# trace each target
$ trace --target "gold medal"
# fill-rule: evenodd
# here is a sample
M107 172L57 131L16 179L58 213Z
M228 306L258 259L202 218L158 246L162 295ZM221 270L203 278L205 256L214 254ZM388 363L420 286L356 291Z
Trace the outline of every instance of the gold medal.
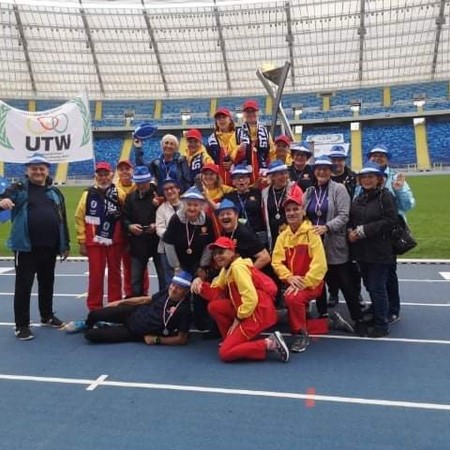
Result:
M190 255L193 253L192 249L190 248L189 247L186 251L187 254Z

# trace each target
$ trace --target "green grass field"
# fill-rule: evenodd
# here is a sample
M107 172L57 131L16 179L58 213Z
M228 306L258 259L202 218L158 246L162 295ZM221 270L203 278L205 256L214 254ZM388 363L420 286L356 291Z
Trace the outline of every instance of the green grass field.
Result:
M449 230L450 218L450 175L436 175L434 176L409 176L408 180L413 190L417 204L415 209L408 214L409 224L419 244L414 250L404 256L408 258L433 258L450 259L450 234ZM84 188L80 187L64 187L62 190L66 198L72 244L72 256L78 255L78 248L76 241L74 214L76 206ZM0 224L0 256L12 255L5 245L10 229L10 223Z

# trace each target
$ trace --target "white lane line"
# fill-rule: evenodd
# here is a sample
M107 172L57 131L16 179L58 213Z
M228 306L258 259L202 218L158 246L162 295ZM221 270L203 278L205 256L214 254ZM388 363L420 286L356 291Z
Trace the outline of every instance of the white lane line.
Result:
M189 392L205 394L216 394L238 396L272 398L298 400L310 400L325 402L399 408L418 409L444 411L450 411L450 404L406 401L396 401L381 399L350 397L310 394L312 393L305 394L290 392L269 391L212 387L203 386L149 383L144 383L102 380L99 384L103 387L111 387L168 391ZM11 381L34 382L82 385L88 385L88 388L96 384L104 375L95 380L49 377L29 376L0 374L0 380Z
M91 391L95 390L98 386L103 384L103 383L108 377L108 375L104 375L106 374L99 376L95 381L86 388L86 391Z
M450 272L439 272L439 273L444 279L445 280L450 281Z
M9 268L5 267L1 267L0 270L0 274L4 274L15 270L14 267Z
M54 297L71 297L76 298L81 294L58 294L54 293L53 296ZM14 294L14 292L0 292L0 296L13 296ZM34 297L38 296L38 293L31 293L31 296L35 296ZM84 295L83 293L82 295Z
M56 272L55 277L62 277L60 278L69 277L80 277L84 278L88 276L88 275L84 273L76 274L69 274L57 273ZM15 273L0 273L0 277L2 276L6 276L15 277ZM150 278L157 278L157 275L149 275ZM437 280L440 281L446 281L444 280Z
M399 279L399 282L403 282L408 283L406 282L417 283L446 283L450 281L450 280L434 279Z
M375 338L361 337L353 335L336 335L330 334L328 335L312 335L311 338L323 338L327 339L348 340L357 340L377 342L409 343L422 344L429 344L450 345L450 340L430 339L397 338L389 337L379 338ZM16 325L12 322L0 322L0 326L10 327L14 327ZM205 332L197 330L193 329L195 330L190 330L190 333L197 334L201 334ZM31 327L39 327L42 326L38 323L30 323ZM292 336L288 333L281 333L285 337L289 337ZM262 335L268 335L271 333L262 333Z

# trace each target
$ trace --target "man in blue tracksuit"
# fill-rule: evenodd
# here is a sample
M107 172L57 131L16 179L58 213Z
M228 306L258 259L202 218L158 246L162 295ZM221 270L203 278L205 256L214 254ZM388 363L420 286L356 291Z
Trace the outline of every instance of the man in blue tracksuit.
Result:
M399 214L406 220L406 212L415 207L415 199L411 189L405 179L405 176L389 167L389 160L391 156L387 147L381 144L375 146L368 154L369 159L384 168L384 172L386 177L386 181L384 187L388 189L395 197ZM389 302L389 307L388 318L391 325L400 319L400 299L397 272L397 264L395 261L391 267L388 278L387 287Z
M27 177L25 181L14 184L0 196L0 210L11 210L12 229L8 243L15 256L15 268L16 272L14 302L14 306L16 329L15 334L19 340L29 340L34 338L29 326L30 322L30 297L35 275L38 279L38 300L42 326L60 327L64 324L53 314L53 299L54 277L56 258L58 254L65 259L69 253L69 236L64 198L62 194L56 187L52 186L49 176L49 162L43 157L35 154L26 165L26 171Z

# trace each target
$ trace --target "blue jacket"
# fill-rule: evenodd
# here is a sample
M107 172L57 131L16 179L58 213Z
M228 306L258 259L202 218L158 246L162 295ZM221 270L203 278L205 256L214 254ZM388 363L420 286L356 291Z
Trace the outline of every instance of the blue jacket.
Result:
M12 224L10 236L8 240L8 247L15 252L31 252L31 244L28 229L28 192L29 180L23 182L15 183L4 192L0 197L2 199L9 198L15 205L11 212L11 218ZM60 218L59 230L60 238L59 240L60 244L59 253L62 254L70 249L70 240L69 236L66 211L64 198L61 192L55 186L47 185L46 194L53 202Z
M389 167L385 167L385 174L387 174L387 179L384 187L388 189L394 196L397 204L398 212L400 214L405 218L405 213L414 208L416 202L409 184L405 181L401 189L396 191L393 187L393 183L397 175L397 172Z

